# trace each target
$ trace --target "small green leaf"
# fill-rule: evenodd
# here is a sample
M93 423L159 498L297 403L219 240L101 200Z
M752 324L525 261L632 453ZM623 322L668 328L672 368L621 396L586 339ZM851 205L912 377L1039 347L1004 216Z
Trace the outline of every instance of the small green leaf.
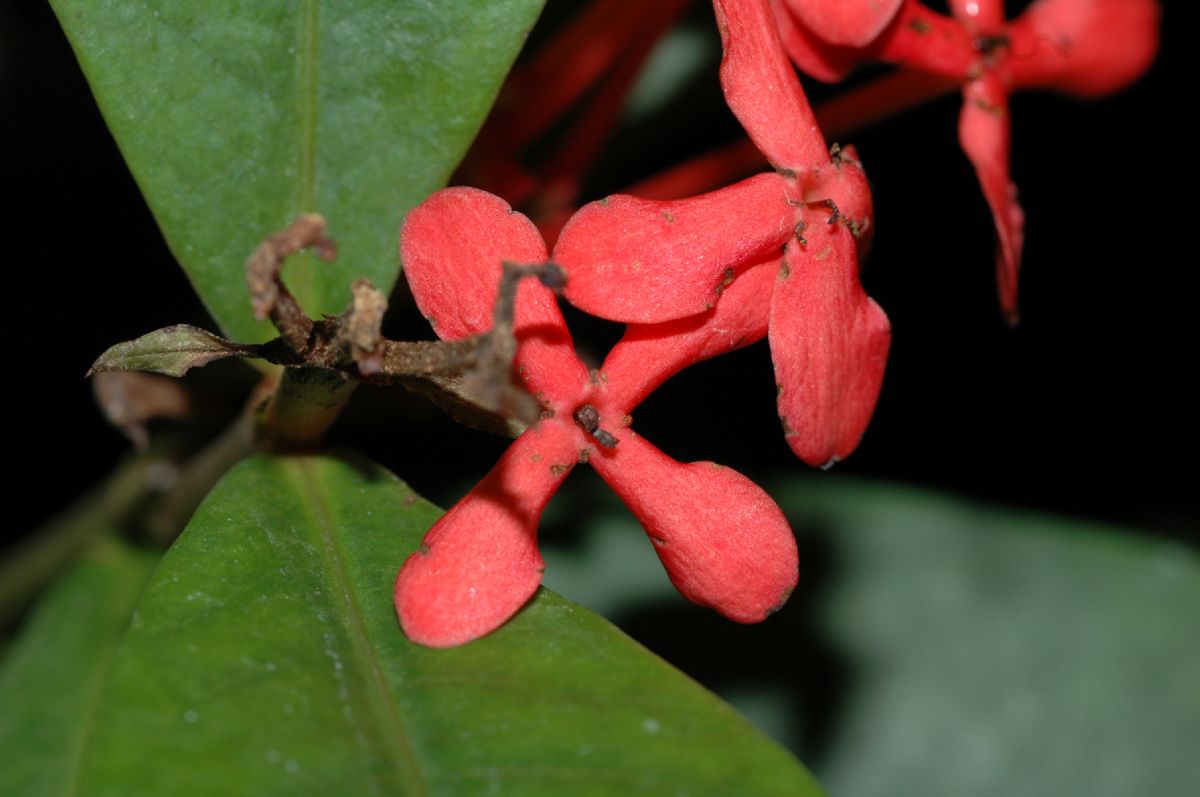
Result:
M312 795L596 795L820 795L800 765L721 702L592 613L543 590L512 622L480 641L448 651L411 645L398 628L391 597L396 571L439 513L386 472L359 459L259 457L243 462L218 485L153 576L118 652L93 722L80 781L80 795Z
M71 793L83 744L97 696L114 649L156 559L111 543L73 568L50 590L5 658L0 679L0 794L16 797L57 797Z
M213 361L233 356L245 356L253 353L257 347L235 344L197 327L181 324L160 329L111 347L96 360L88 374L110 371L147 371L180 378L192 368L203 366Z
M457 0L448 4L407 0L259 0L213 7L197 0L52 1L106 119L171 248L222 329L236 341L259 342L271 336L269 326L252 318L243 275L244 262L259 242L303 212L319 212L327 218L341 254L337 263L321 263L306 255L288 264L287 283L310 317L341 312L349 301L351 281L365 277L386 292L398 275L397 233L403 213L445 182L475 134L544 0Z

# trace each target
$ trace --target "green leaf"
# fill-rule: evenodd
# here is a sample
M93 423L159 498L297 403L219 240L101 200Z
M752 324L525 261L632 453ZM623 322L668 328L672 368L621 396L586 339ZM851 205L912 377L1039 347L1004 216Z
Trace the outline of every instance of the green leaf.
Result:
M233 356L247 356L256 351L255 347L232 343L197 327L182 324L159 329L136 338L110 347L93 364L88 374L111 371L147 371L180 378L192 368L203 366L213 361Z
M386 292L398 276L397 233L403 213L445 182L477 130L544 0L457 0L448 4L407 0L270 0L214 6L197 0L51 0L106 119L171 248L222 329L237 341L256 342L270 338L269 326L252 318L243 275L244 263L257 244L301 212L319 212L327 218L341 255L332 265L302 255L287 266L287 284L309 315L341 312L350 300L350 282L364 276Z
M544 590L510 623L483 640L453 650L433 650L410 644L399 629L390 598L396 571L439 512L386 472L358 459L261 457L241 463L215 489L152 577L119 651L94 720L80 782L84 795L464 795L815 795L821 793L798 764L721 702L593 614Z
M843 709L831 755L820 770L832 793L865 797L917 794L933 797L1024 795L1034 797L1192 794L1200 774L1195 748L1200 732L1200 565L1195 552L1177 544L1059 517L976 507L967 503L892 487L844 483L821 488L811 482L780 493L783 505L810 528L824 526L833 548L836 582L827 599L827 627L860 677Z
M1191 795L1200 779L1200 632L1200 562L1194 549L1144 534L1058 517L999 509L909 488L814 475L775 481L768 488L790 517L801 541L801 586L783 611L757 627L735 627L681 602L649 554L643 532L622 506L565 490L550 510L563 518L584 518L584 539L568 552L553 549L553 528L545 529L546 584L632 625L640 638L663 647L674 662L704 678L778 739L799 750L830 794L852 797L938 797ZM799 717L797 698L813 712Z
M111 543L74 567L48 593L7 655L0 673L0 770L0 794L16 797L46 797L71 793L87 728L108 663L156 559Z

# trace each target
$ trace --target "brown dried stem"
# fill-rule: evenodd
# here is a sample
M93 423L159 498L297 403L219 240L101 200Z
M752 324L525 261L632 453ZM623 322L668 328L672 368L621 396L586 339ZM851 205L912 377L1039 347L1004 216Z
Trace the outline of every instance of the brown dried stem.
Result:
M306 247L315 247L324 258L335 254L323 218L308 213L262 243L247 262L247 279L256 316L271 318L281 337L259 348L257 355L288 367L263 419L271 438L293 444L309 444L319 440L358 381L384 385L399 384L433 401L463 424L512 435L540 418L541 406L512 377L512 365L517 349L514 325L517 288L521 279L536 277L552 288L560 288L564 275L556 265L504 263L495 306L493 328L487 332L456 341L412 342L387 340L381 330L387 299L365 279L353 283L351 305L343 314L313 322L305 315L281 278L282 259Z
M235 344L193 327L170 327L111 348L97 362L92 372L147 370L179 376L190 369L218 359L247 356L260 358L285 367L260 418L260 440L271 446L311 446L320 440L358 383L401 385L430 399L464 424L512 435L538 420L542 408L513 377L513 363L518 347L514 326L517 287L522 279L535 276L551 288L561 288L564 273L552 263L503 263L491 330L458 341L408 342L387 340L380 331L388 300L365 279L352 284L352 302L344 313L314 321L306 315L280 275L285 258L309 247L325 260L335 257L335 246L327 234L325 219L315 214L303 214L284 229L264 239L246 263L246 279L255 316L270 320L279 332L279 338L258 346Z
M281 271L284 259L306 248L313 248L317 255L328 262L336 258L336 245L326 234L327 223L319 214L301 214L287 227L263 240L248 260L246 266L246 277L255 318L261 320L270 319L289 347L298 354L306 350L313 325L282 282Z

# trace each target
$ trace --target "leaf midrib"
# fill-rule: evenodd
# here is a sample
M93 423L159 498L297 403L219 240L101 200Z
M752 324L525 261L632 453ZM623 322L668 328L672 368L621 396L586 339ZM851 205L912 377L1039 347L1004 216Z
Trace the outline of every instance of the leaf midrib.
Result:
M324 490L311 459L294 461L293 474L301 500L313 522L314 532L318 538L319 556L324 559L334 615L340 621L348 639L355 672L360 674L364 690L375 698L368 700L369 714L376 724L388 758L396 774L404 795L416 797L430 793L413 750L402 719L396 709L396 702L367 632L367 622L351 585L351 580L345 566L345 556L339 541Z
M299 114L299 161L297 171L296 202L295 213L320 212L316 206L317 152L319 85L320 0L303 0L297 52L300 59ZM310 255L301 255L291 266L288 280L289 288L302 307L312 313L313 288L313 264Z

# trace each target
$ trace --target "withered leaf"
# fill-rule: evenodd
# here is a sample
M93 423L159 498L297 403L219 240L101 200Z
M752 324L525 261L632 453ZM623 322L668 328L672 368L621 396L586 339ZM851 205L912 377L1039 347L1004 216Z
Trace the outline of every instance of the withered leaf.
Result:
M197 327L182 324L163 328L111 347L98 358L89 370L88 375L108 371L149 371L179 378L192 368L203 366L213 361L233 356L257 356L259 347L234 343Z

